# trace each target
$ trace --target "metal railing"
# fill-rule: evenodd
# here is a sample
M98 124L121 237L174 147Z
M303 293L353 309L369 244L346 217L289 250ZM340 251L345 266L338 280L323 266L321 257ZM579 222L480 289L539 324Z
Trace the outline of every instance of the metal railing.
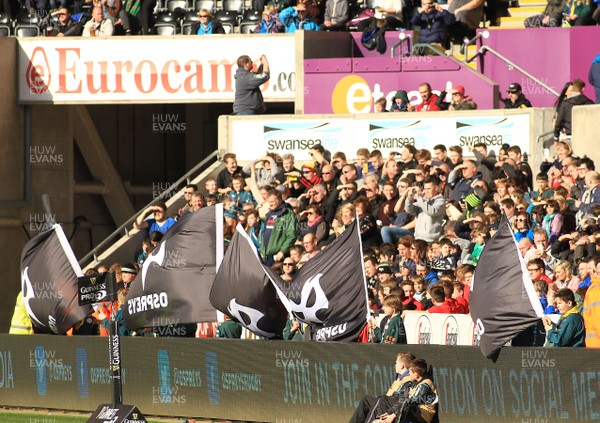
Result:
M395 50L401 46L405 41L408 45L408 52L412 52L411 39L411 35L403 32L400 32L399 37L399 42L392 46L391 49L391 58L395 58Z
M560 94L541 80L537 78L533 75L495 50L485 45L479 48L472 57L468 57L468 47L481 38L486 38L490 35L487 31L483 31L472 39L465 42L464 46L465 50L465 63L469 63L487 52L489 52L510 66L517 70L548 91L558 97ZM483 74L483 69L480 70Z
M174 183L167 189L140 210L144 210L162 200L174 191L179 189L179 186L185 182L186 184L190 183L191 176L212 162L220 159L220 152L216 150L200 162ZM82 258L79 261L80 266L85 266L92 257L97 262L98 254L99 252L104 250L107 245L111 245L117 236L121 237L129 235L129 229L133 224L139 213L136 213Z
M446 55L445 51L443 51L432 45L428 43L417 43L412 45L412 53L413 53L420 50L419 49L434 51L435 55L444 56Z

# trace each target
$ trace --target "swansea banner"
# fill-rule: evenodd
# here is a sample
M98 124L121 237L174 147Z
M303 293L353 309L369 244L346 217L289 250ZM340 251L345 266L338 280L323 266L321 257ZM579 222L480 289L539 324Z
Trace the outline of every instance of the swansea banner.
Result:
M247 329L257 335L272 339L281 338L287 319L286 309L277 297L275 288L264 271L258 253L242 227L238 225L215 278L210 296L210 300L213 306Z
M504 219L495 235L488 242L483 250L475 270L470 295L470 314L476 326L476 332L479 339L481 351L486 357L490 358L507 342L515 337L519 333L537 323L543 314L542 307L527 271L508 221Z
M217 320L216 310L209 304L209 296L217 266L223 255L223 211L222 204L217 204L186 215L166 233L160 243L144 262L141 270L132 284L128 295L123 315L127 326L132 329L147 327L157 327Z
M320 341L355 341L369 318L368 298L363 266L362 249L358 224L356 219L338 238L303 265L294 276L292 282L285 282L269 268L263 265L264 270L268 273L288 311L301 321L313 326L313 339Z
M64 233L60 225L55 225L49 230L41 233L28 241L23 250L21 257L21 279L23 300L28 314L37 330L44 333L65 334L69 329L92 313L92 307L88 305L79 307L78 302L78 287L77 278L83 274Z

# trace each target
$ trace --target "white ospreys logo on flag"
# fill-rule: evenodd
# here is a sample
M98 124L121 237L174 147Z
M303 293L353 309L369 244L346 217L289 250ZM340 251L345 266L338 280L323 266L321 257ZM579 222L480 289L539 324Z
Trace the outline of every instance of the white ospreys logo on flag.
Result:
M39 324L41 326L45 326L37 317L33 312L29 303L30 300L35 298L35 295L33 287L28 275L28 271L29 267L25 267L23 271L22 277L23 285L23 291L25 294L23 298L27 313L29 317Z
M298 305L292 300L290 300L290 306L291 310L299 319L308 323L315 323L320 324L324 322L315 315L319 310L328 308L329 304L328 300L320 284L320 279L323 275L320 273L308 280L302 288L300 302ZM315 300L311 308L307 304L313 289L315 293Z
M155 263L162 267L165 256L165 251L166 241L161 243L157 252L150 255L144 262L142 268L142 290L146 289L145 288L145 282L147 273L151 263Z
M236 300L234 297L230 302L228 306L228 310L234 317L248 329L255 334L268 338L272 338L277 335L273 333L265 332L258 328L258 321L265 316L259 311L255 309L237 304ZM242 317L241 313L243 313L250 319L250 323L246 324L246 320Z

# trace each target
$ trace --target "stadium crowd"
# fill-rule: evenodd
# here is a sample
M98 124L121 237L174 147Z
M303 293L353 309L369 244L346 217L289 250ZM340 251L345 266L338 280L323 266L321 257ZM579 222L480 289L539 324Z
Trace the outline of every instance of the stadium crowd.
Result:
M174 35L178 33L204 35L231 33L238 26L241 33L292 33L297 30L324 31L358 30L363 32L362 42L371 49L381 47L381 38L386 30L412 29L418 31L420 43L428 43L447 50L451 41L462 45L464 37L472 38L484 19L492 26L499 25L499 17L510 16L507 2L475 0L442 0L438 3L433 0L376 0L372 1L320 0L274 1L255 0L246 6L243 0L222 0L218 3L212 0L183 1L179 0L22 0L1 0L0 5L0 23L5 23L2 18L13 20L16 26L37 26L43 34L53 36L69 36L100 37L141 34ZM563 0L550 0L542 13L528 17L523 24L528 27L543 27L594 25L600 23L600 14L595 1ZM168 28L165 33L160 28Z
M184 189L184 205L174 217L167 217L165 204L160 203L142 212L134 224L136 228L149 230L135 263L102 267L96 271L115 271L125 293L144 260L179 217L219 202L224 204L224 238L227 246L238 223L242 224L266 263L278 272L285 281L293 281L295 272L339 235L357 216L363 245L364 266L370 306L374 317L370 322L363 341L390 343L407 343L402 314L406 310L424 310L430 313L469 313L470 286L481 252L504 216L509 222L545 313L563 315L556 325L544 319L525 340L514 341L543 345L547 331L550 344L563 346L598 346L600 270L599 247L600 177L591 158L576 156L567 141L557 141L554 146L555 155L542 163L541 168L534 173L518 146L502 145L496 153L480 142L465 152L460 146L435 145L433 152L408 145L384 158L379 150L359 149L351 163L342 152L330 153L317 144L310 151L311 161L298 164L292 154L280 156L272 152L240 167L234 153L226 153L223 158L225 167L217 176L206 178L203 191L193 184ZM302 323L290 320L283 334L284 339L302 339ZM228 320L218 335L238 337L242 330ZM132 333L123 328L123 335Z

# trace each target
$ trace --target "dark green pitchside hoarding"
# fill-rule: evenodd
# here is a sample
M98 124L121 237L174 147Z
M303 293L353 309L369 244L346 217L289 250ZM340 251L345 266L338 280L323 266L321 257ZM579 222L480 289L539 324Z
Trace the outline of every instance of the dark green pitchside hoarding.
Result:
M477 347L357 345L351 344L159 338L122 338L122 346L124 402L137 405L144 415L188 416L266 422L347 422L360 398L365 394L382 395L394 379L395 353L408 349L433 365L435 380L439 390L441 422L572 422L600 420L600 350L524 348L503 348L497 363L486 360ZM107 361L107 339L93 337L24 336L0 335L0 405L91 411L111 398Z

